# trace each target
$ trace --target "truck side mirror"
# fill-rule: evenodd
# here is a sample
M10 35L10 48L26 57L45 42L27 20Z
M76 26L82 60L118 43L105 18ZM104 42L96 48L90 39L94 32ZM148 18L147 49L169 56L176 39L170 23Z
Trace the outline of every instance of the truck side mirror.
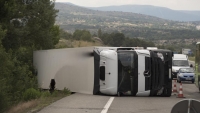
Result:
M191 65L190 63L190 67L193 67L192 63Z

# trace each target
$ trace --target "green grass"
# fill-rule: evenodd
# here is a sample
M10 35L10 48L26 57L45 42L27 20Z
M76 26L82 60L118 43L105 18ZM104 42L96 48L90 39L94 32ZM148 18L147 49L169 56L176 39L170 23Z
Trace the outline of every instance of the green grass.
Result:
M195 61L195 57L189 57L190 62L191 61Z
M61 99L65 97L70 95L70 93L67 94L60 91L54 91L54 93L49 96L45 97L41 97L38 101L39 101L37 106L34 107L28 110L29 111L33 112L31 113L36 113L45 107L56 101ZM26 111L22 113L27 113L27 111Z
M25 113L29 112L32 113L36 113L45 107L56 101L61 99L65 97L70 95L72 93L67 89L65 88L64 90L60 91L55 90L51 95L49 91L41 91L41 95L40 98L36 99L33 99L29 101L20 102L20 103L16 105L11 107L7 112L8 113Z

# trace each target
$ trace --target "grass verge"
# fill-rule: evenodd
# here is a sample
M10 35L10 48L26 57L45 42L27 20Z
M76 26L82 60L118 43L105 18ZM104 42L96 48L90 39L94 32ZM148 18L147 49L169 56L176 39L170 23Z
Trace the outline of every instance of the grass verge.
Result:
M195 61L195 57L188 57L190 61Z
M32 100L24 102L20 102L19 104L15 105L9 109L6 113L36 113L45 107L56 101L61 99L65 97L70 95L71 93L67 91L55 91L51 94L50 95L49 91L42 91L41 93L41 97L37 99Z

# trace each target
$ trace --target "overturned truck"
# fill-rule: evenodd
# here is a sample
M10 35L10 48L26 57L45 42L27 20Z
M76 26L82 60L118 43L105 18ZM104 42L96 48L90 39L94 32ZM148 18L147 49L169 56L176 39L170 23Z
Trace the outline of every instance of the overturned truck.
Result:
M169 50L153 50L137 49L134 47L85 47L81 48L73 48L61 49L47 50L35 51L33 56L34 60L34 65L37 72L38 80L38 84L39 88L45 89L49 89L50 84L53 79L56 83L56 89L61 90L65 88L69 88L72 92L76 92L90 94L98 94L113 95L148 96L171 96L172 86L171 72L172 64L172 59L173 53Z

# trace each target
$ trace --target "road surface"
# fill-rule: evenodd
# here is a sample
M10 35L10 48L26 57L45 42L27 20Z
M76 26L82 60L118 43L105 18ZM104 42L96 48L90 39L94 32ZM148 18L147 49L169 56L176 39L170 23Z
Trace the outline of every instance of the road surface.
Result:
M92 95L82 94L76 93L70 96L64 98L48 106L40 111L38 112L41 113L170 113L173 106L178 102L183 99L191 99L189 98L200 100L200 94L198 90L195 85L189 82L183 82L183 95L187 98L177 98L175 94L174 95L173 93L171 97L127 97L107 96ZM177 83L177 88L179 91L179 83Z

